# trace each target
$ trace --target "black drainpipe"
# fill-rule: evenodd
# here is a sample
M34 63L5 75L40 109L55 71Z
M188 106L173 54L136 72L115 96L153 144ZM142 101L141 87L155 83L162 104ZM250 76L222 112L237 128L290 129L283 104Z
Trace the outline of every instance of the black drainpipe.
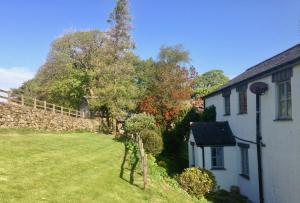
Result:
M256 96L256 140L257 152L258 170L259 190L259 195L260 203L264 203L264 199L263 182L263 178L262 159L262 153L261 148L263 144L262 142L261 129L261 113L260 96L265 93L268 89L268 85L265 83L261 82L257 82L253 84L250 87L251 92L255 94Z
M259 189L259 191L260 203L264 203L263 186L263 181L262 166L262 162L261 143L262 140L260 123L260 105L260 95L258 94L256 94L256 139L257 151L258 169Z

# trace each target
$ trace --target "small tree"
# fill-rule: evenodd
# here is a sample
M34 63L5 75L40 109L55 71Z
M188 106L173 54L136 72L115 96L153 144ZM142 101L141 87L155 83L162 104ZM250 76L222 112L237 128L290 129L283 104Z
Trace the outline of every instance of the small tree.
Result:
M193 168L189 168L185 169L183 173L179 176L178 181L182 188L189 193L189 194L198 198L202 197L209 192L214 190L216 187L216 183L215 178L211 172L205 169L202 169L194 167Z
M156 132L153 130L151 130L145 129L140 132L141 136L146 152L152 154L153 156L157 156L158 155L162 152L163 148L163 141L161 135Z
M155 120L153 116L142 113L138 114L133 114L130 118L125 121L125 125L124 127L127 134L140 134L140 132L144 130L144 129L156 131L158 132L159 131L156 125Z

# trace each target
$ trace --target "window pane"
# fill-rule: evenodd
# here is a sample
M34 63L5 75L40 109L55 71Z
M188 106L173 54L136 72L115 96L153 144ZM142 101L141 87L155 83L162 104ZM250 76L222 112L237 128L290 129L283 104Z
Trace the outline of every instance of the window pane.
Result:
M285 116L287 111L286 110L286 101L282 100L284 101L280 101L279 104L279 116Z
M291 100L288 100L287 103L287 116L290 117L292 116L292 104Z
M285 92L284 83L280 83L279 85L278 83L278 95L279 101L286 99L285 98Z

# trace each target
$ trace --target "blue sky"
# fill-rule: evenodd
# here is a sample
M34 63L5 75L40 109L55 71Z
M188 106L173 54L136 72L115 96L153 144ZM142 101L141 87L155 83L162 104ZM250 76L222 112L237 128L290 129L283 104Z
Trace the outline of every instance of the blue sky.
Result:
M249 1L233 0L186 0L182 1L168 0L132 0L130 5L134 28L132 32L137 46L135 52L143 58L156 58L161 45L172 45L180 43L189 50L192 59L191 64L197 67L199 74L214 68L223 69L228 76L233 77L240 73L247 68L300 42L300 0L253 0ZM47 56L50 44L57 37L70 30L97 29L104 30L108 28L106 19L114 5L114 0L0 0L0 88L14 87L31 77L44 62Z

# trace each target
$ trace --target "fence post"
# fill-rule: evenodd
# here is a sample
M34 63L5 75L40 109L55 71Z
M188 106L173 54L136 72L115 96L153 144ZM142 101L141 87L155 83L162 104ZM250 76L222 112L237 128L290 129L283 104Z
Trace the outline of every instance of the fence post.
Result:
M45 100L44 102L44 109L46 112L47 108L47 104Z
M63 116L63 107L61 105L61 113Z
M82 117L85 118L85 112L82 112Z
M21 105L24 106L24 97L22 93L21 98Z
M51 104L53 105L53 110L52 108L54 114L55 112L55 104Z
M36 109L36 98L34 98L34 109Z

